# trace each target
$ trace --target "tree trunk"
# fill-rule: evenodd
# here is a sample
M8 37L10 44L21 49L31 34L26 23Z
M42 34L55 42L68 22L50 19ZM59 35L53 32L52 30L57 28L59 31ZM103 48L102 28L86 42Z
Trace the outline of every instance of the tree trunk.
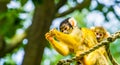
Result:
M1 33L2 32L2 28L4 28L2 27L6 23L5 17L4 18L0 18L0 58L3 57L5 54L4 54L4 51L6 47L6 44L4 39L4 36L5 34L4 33ZM10 2L10 0L0 0L0 14L2 14L3 15L3 13L6 13L8 9L7 7L7 4ZM4 15L6 15L4 14Z
M35 10L32 23L31 28L28 34L28 43L25 48L25 52L24 59L22 65L40 65L43 54L44 48L45 47L47 43L46 44L46 40L44 36L46 32L47 32L54 17L55 13L54 0L42 0L44 1L40 4L38 4L35 6Z

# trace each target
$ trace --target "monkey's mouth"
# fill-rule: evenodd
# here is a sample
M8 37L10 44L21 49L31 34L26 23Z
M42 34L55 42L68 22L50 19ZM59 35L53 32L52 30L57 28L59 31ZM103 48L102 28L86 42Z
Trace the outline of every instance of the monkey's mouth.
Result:
M63 33L68 34L70 33L67 31L63 31Z
M63 33L68 34L70 33L66 30L64 30Z
M97 37L96 39L98 40L101 39Z
M99 43L101 41L100 38L96 38Z

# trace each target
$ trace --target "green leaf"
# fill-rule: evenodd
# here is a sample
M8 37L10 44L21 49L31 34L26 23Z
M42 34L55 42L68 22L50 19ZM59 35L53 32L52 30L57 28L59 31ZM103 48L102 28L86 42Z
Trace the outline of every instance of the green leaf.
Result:
M27 2L29 0L20 0L21 6L24 6Z

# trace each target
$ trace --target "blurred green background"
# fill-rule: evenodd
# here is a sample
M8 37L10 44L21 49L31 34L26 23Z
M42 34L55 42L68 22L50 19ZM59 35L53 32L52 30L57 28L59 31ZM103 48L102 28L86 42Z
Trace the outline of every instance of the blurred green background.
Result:
M89 28L93 26L102 26L106 28L111 34L117 32L119 29L120 31L120 0L0 0L0 65L56 65L56 64L59 60L64 59L71 58L71 55L69 55L65 57L56 52L50 45L47 41L44 36L45 33L49 31L49 29L55 28L59 28L59 25L61 21L68 17L74 17L76 20L79 27L87 27ZM120 63L120 39L118 39L116 40L110 44L110 49L112 54L116 60Z

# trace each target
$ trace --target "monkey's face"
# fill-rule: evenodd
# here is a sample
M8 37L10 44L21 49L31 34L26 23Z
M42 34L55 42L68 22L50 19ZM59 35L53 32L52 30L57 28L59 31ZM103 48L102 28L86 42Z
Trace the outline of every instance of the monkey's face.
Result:
M95 32L97 41L99 42L103 40L104 38L104 32L99 31L101 30L96 30Z
M71 33L73 28L72 27L72 26L67 23L65 23L60 26L60 31L66 34L67 34Z

